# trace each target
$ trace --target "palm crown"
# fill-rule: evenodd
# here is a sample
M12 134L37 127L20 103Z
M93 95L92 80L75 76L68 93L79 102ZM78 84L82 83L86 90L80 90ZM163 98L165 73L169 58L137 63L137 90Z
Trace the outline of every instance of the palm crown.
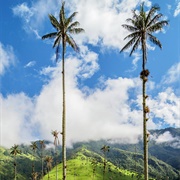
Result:
M11 154L15 156L18 154L22 153L21 152L18 148L19 148L19 145L14 144L14 145L11 149L10 155Z
M163 15L160 13L158 13L156 12L160 10L159 6L156 5L152 6L148 13L146 14L144 10L144 4L142 4L141 7L139 14L138 15L134 9L133 13L133 17L132 18L128 18L127 21L131 24L123 24L122 26L129 31L131 32L133 32L124 38L125 39L130 39L126 45L122 48L120 52L121 52L127 49L132 46L131 53L130 51L130 56L131 56L133 52L137 49L140 44L143 46L145 45L145 46L147 45L143 44L143 40L149 40L154 44L162 48L161 42L153 35L151 34L153 33L162 30L163 26L168 25L168 21L166 20L164 20L160 21ZM144 50L145 56L145 60L147 60L146 53L146 47L143 47L142 50Z
M49 14L49 18L53 27L56 29L56 32L54 32L47 34L42 37L42 39L51 38L55 38L54 45L53 43L53 48L56 47L56 61L58 58L59 51L59 47L61 43L62 40L62 45L64 42L64 47L66 47L66 43L68 43L75 51L79 51L79 49L76 43L72 37L71 34L78 34L85 31L81 28L78 28L79 24L79 22L78 21L72 22L74 17L76 16L77 12L71 13L73 14L68 17L68 19L65 15L64 7L65 3L64 1L60 10L59 17L59 21L51 14Z

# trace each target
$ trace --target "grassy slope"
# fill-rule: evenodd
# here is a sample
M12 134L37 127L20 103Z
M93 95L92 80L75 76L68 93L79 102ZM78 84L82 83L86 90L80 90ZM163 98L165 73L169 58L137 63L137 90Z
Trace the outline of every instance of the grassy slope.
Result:
M77 152L73 157L73 158L67 161L67 178L68 180L72 180L76 179L81 180L87 179L102 180L103 178L103 163L102 157L86 149L83 148ZM115 166L112 163L108 162L105 174L105 179L115 179L128 180L133 178L131 177L136 175L126 170L119 169ZM96 157L94 156L98 157L99 161L96 166L94 175L93 177L93 172L92 157ZM50 171L49 176L50 174L50 179L56 179L56 167L55 167ZM62 179L62 164L59 164L58 167L58 179ZM44 180L48 180L48 176L47 174L44 178Z
M13 177L14 179L14 156L10 155L10 150L2 147L0 147L0 179L6 177L6 180L12 180ZM20 153L22 154L18 154L16 158L17 158L17 178L22 180L26 180L27 179L26 175L28 174L28 177L30 176L29 174L31 174L31 164L33 157L31 154L27 153L28 154ZM27 167L29 167L30 171L29 173L25 170L27 170ZM22 172L23 170L23 174Z

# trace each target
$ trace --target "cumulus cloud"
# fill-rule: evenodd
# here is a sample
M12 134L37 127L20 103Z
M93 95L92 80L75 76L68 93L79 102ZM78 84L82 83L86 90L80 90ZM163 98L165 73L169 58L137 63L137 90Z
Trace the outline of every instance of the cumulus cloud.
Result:
M9 45L8 46L4 46L0 41L0 75L3 75L4 74L6 69L7 69L12 65L15 63L15 59L16 59L14 54L13 47Z
M80 59L69 57L66 62L66 80L67 114L67 140L69 145L73 142L90 139L113 138L122 139L120 141L135 142L141 133L140 131L142 123L140 114L133 110L131 108L128 104L130 100L129 97L129 89L136 89L136 79L121 78L113 79L108 79L103 83L104 89L98 88L93 90L87 95L86 90L81 91L78 87L77 76L78 74L84 76L82 67L79 68L82 63ZM39 95L33 98L30 98L23 93L10 95L6 97L1 96L1 112L2 110L1 119L1 144L8 147L14 143L36 140L37 137L45 139L52 140L51 130L56 130L61 131L62 96L61 85L61 63L58 63L57 67L48 67L43 70L42 73L50 77L49 82L43 86L42 90ZM92 54L89 54L89 58L91 58Z
M141 86L141 82L139 77L130 79L121 77L104 79L101 83L101 85L93 89L86 87L79 89L78 82L78 76L84 77L81 58L76 58L70 55L70 56L66 58L66 77L67 129L67 142L69 146L74 142L88 140L92 139L96 140L101 138L114 139L119 142L130 143L136 143L142 134L142 113ZM41 73L49 77L48 81L43 87L39 95L32 98L30 98L23 93L10 95L6 97L1 96L1 106L2 112L1 117L1 144L5 146L9 146L13 143L17 143L34 140L41 139L53 140L51 133L52 130L56 130L61 131L62 107L61 65L60 61L56 67L47 67L43 69ZM178 103L180 99L174 93L172 89L167 89L159 93L156 97L148 99L148 104L152 113L148 124L148 128L155 128L160 127L160 124L154 122L154 118L159 118L165 121L166 124L179 127L178 120L180 119ZM91 52L87 55L86 53L87 59L92 58Z
M19 144L17 143L25 142L26 143L32 139L34 129L37 128L31 121L31 114L33 114L33 105L32 100L23 93L19 93L21 94L13 94L6 96L8 97L2 97L4 96L0 95L0 103L1 115L0 119L1 119L0 125L1 132L0 141L0 145L6 146L9 147L9 146L15 144L13 143Z
M84 35L84 41L88 41L87 42L95 45L99 45L107 47L119 49L122 48L125 43L123 39L127 33L122 26L122 25L132 12L132 8L133 10L138 4L142 2L141 0L137 0L133 1L130 0L122 1L121 2L117 0L116 1L112 0L94 1L96 0L89 1L85 1L81 0L79 1L75 0L70 2L66 4L70 3L69 7L73 10L70 11L77 11L79 12L77 16L78 20L81 24L81 26L85 29L86 33ZM148 7L151 4L150 1L145 1L145 3Z
M166 75L163 77L162 82L163 83L165 84L169 84L174 83L179 81L180 77L180 62L179 62L175 64L168 70L168 71Z
M162 92L158 93L158 95L152 99L151 98L148 100L148 104L150 108L151 112L151 117L154 118L161 119L161 125L168 125L178 127L180 126L180 120L179 122L180 117L180 113L179 109L180 105L179 103L180 101L180 97L177 96L171 88L167 88Z
M96 45L100 45L103 47L109 47L119 49L126 43L123 40L127 32L122 28L122 25L129 16L134 8L142 2L142 0L133 0L135 1L128 0L119 2L119 0L108 0L98 1L94 0L90 1L78 0L67 1L66 4L67 8L72 12L77 11L78 13L76 18L80 22L81 26L85 29L86 33L80 35L79 34L77 40L75 36L76 41L81 44L84 43L88 43ZM38 38L43 25L44 21L49 21L48 17L47 15L53 13L58 19L58 15L61 1L54 0L56 1L46 0L40 0L31 4L25 3L19 4L13 8L13 13L23 19L24 24L24 28L27 32L29 31L34 33ZM146 6L150 6L151 4L150 0L146 0L145 3Z

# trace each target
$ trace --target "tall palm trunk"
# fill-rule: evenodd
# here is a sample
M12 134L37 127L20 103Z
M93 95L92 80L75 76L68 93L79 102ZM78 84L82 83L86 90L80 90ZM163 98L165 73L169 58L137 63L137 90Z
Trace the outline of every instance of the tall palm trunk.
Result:
M16 180L17 172L17 167L16 158L15 156L14 163L14 180Z
M62 50L62 86L63 100L62 121L62 150L63 166L63 180L66 180L66 112L65 95L65 57L64 59L65 53L65 49L66 45L65 42L65 38L63 35L62 42L63 40L62 45L63 43Z
M44 169L43 162L44 164L43 159L43 149L41 149L41 174L42 180L43 180L43 174L44 176L43 167Z
M144 179L147 180L148 180L148 151L147 134L147 129L146 114L146 110L145 112L146 106L146 82L145 75L143 72L142 89L143 106L143 135L144 151ZM145 33L143 33L142 44L143 61L142 66L142 71L145 71L146 55L146 42L145 42L146 40Z
M55 144L55 157L56 161L55 159L56 167L56 180L58 180L58 172L57 165L58 167L57 162L57 148Z

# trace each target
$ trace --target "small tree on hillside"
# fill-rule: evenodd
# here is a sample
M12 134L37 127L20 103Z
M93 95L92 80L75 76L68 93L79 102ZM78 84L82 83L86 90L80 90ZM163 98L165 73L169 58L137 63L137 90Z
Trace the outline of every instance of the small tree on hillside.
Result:
M14 180L18 179L17 178L17 165L16 156L22 152L18 149L19 146L15 144L10 150L11 150L10 155L11 153L14 157Z
M55 156L56 162L55 160L56 168L56 180L58 179L58 175L57 166L57 147L60 143L59 142L58 134L60 133L56 130L55 130L50 133L53 135L54 139L55 152Z
M50 156L46 156L45 159L47 169L48 175L48 180L50 179L49 173L52 167L53 158Z
M43 152L46 146L44 140L39 140L40 145L41 149L41 179L43 180L44 172L44 157Z
M36 141L32 142L31 143L30 148L31 148L33 152L32 165L32 175L35 171L35 163L34 165L35 161L35 155L36 149L38 149Z
M111 151L110 150L110 146L104 145L101 149L103 152L104 156L103 169L103 180L105 179L106 167L107 163L106 156L107 152Z

